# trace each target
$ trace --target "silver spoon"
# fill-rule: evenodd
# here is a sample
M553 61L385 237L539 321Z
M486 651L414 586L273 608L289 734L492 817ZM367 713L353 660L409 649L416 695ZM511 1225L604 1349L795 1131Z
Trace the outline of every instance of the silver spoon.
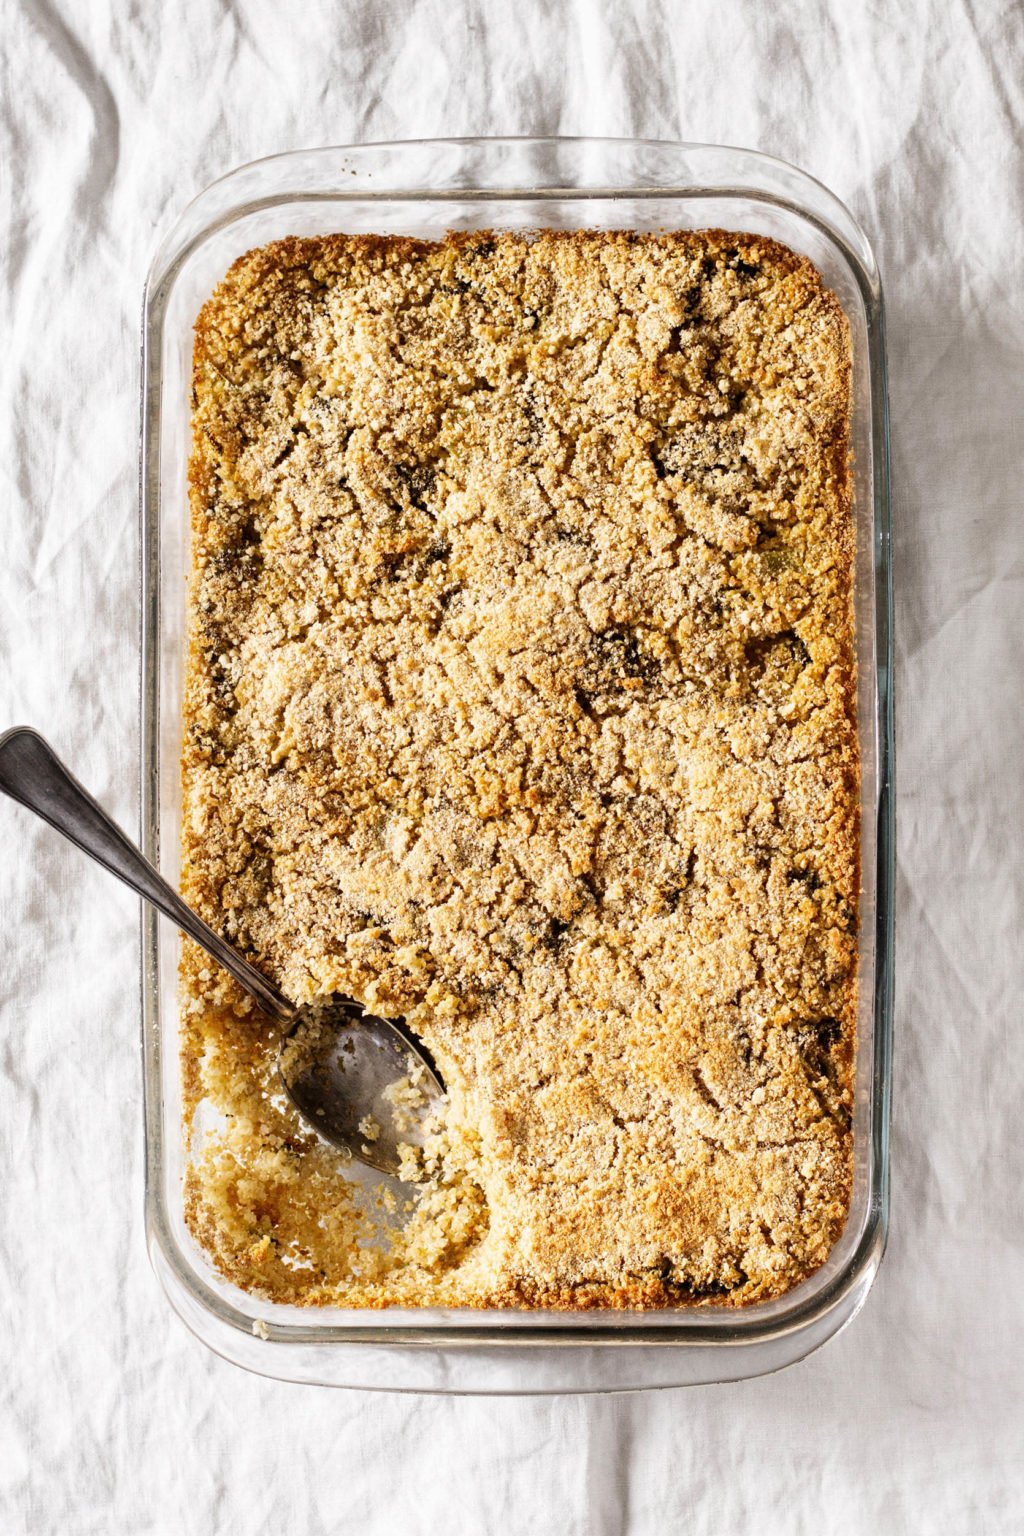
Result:
M0 790L35 813L179 926L238 981L264 1013L284 1028L277 1064L283 1088L298 1111L322 1137L380 1172L398 1175L401 1165L400 1144L423 1145L423 1126L444 1092L443 1083L423 1050L399 1023L372 1016L353 1000L342 997L298 1008L243 957L193 912L72 775L37 731L19 726L0 735ZM402 1101L396 1108L384 1093L408 1078L414 1090L395 1095Z

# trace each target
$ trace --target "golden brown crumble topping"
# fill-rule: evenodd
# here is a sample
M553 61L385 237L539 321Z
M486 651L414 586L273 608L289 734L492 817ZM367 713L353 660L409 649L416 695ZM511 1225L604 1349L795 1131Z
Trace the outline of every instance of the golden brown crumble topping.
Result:
M278 1300L308 1304L635 1306L752 1301L780 1293L823 1263L849 1206L858 867L848 419L849 345L845 316L809 262L763 237L708 232L450 235L442 241L340 236L281 242L241 258L202 310L195 333L190 656L185 701L183 889L188 899L299 1002L338 991L409 1023L436 1057L450 1090L444 1127L409 1173L420 1182L360 1192L341 1157L306 1130L275 1088L277 1033L228 979L190 947L183 962L185 1114L194 1152L185 1192L189 1225L226 1276Z

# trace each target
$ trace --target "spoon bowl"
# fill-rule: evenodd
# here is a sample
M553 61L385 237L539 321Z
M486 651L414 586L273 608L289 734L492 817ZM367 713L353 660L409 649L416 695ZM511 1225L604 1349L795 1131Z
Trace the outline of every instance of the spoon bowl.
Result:
M278 1060L279 1075L286 1094L298 1111L325 1139L381 1172L401 1177L408 1167L406 1147L423 1148L427 1121L436 1111L445 1090L430 1059L401 1025L366 1013L348 998L338 997L299 1009L295 1021L281 1041Z

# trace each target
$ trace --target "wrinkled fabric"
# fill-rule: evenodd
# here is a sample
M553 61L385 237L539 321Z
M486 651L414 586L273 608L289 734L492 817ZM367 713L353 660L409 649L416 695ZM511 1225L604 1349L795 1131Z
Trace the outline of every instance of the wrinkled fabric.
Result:
M1013 0L907 0L901 5L721 3L396 0L128 4L104 0L6 0L0 10L0 722L39 725L125 825L137 825L139 600L137 511L138 325L143 278L158 236L192 195L235 164L284 149L336 142L487 132L634 135L750 144L800 163L848 201L874 242L887 288L892 402L899 746L898 967L892 1230L889 1254L863 1313L815 1357L768 1380L615 1399L485 1400L375 1396L262 1381L214 1358L170 1313L147 1262L142 1226L137 902L22 810L0 803L0 1335L0 1527L5 1533L450 1532L454 1536L663 1536L667 1533L1024 1532L1022 997L1024 990L1024 714L1021 697L1024 536L1023 307L1022 10Z

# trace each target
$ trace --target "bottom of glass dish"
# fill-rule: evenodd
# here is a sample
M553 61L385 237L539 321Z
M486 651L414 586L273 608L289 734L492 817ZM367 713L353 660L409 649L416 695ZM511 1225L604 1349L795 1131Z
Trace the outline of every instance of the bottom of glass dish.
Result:
M860 1312L875 1278L884 1248L884 1228L880 1222L869 1236L847 1286L840 1289L832 1304L803 1320L784 1323L771 1336L751 1338L720 1332L703 1343L670 1339L656 1342L636 1328L609 1329L596 1341L601 1325L589 1317L587 1331L545 1329L548 1338L525 1337L521 1326L461 1332L435 1325L402 1329L398 1338L384 1321L360 1330L363 1337L341 1340L296 1337L295 1327L278 1328L271 1319L229 1319L206 1304L176 1273L155 1233L150 1232L149 1256L171 1306L193 1334L224 1360L268 1378L368 1391L476 1395L602 1394L724 1383L769 1374L801 1361L837 1334Z

